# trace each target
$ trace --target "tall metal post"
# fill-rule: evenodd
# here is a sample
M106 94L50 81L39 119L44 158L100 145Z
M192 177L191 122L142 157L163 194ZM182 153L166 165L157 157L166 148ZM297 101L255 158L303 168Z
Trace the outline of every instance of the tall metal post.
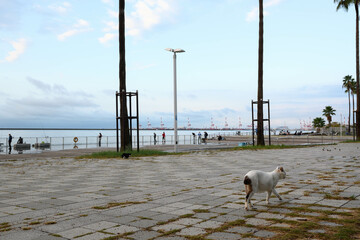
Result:
M174 135L175 139L174 144L174 151L176 154L177 150L177 145L178 143L177 138L178 140L177 133L177 91L176 70L176 53L174 52L173 56L173 60L174 78Z
M116 91L116 140L117 152L119 152L119 122L118 115L119 117L118 108L119 110L118 103L118 91Z
M165 50L173 53L173 65L174 83L174 139L175 137L174 146L174 152L177 152L178 137L177 134L177 94L176 75L176 53L179 53L186 52L182 49L178 49L166 48Z
M254 129L255 131L254 126L254 110L253 106L254 102L253 99L251 103L252 107L252 137L253 147L255 144L255 138Z
M131 92L129 95L129 103L130 119L130 123L129 121L130 126L129 131L130 145L131 151L132 149L132 141L133 143L132 134L132 103Z
M271 133L270 118L271 120L270 115L270 101L268 98L268 126L269 130L268 128L269 132L269 145L271 145Z
M137 152L139 152L139 113L138 115L139 111L138 96L138 90L136 90L136 109L137 117L136 115L137 123Z

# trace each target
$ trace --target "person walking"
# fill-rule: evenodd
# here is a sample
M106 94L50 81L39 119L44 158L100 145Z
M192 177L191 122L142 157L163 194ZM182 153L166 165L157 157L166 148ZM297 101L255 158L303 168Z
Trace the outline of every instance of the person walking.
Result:
M102 135L100 132L98 137L99 147L101 147L101 143Z
M193 144L195 144L196 140L195 142L196 138L196 134L193 132L192 131L193 139Z
M11 134L9 134L8 141L9 148L11 148L11 143L13 138Z
M162 142L164 145L166 141L165 136L166 138L165 133L165 132L163 132L162 135Z
M207 139L208 135L208 134L205 130L204 135L204 143L206 144Z
M201 144L201 137L202 135L200 131L198 134L198 144Z
M156 139L156 133L154 133L153 136L154 141L154 145L156 145L157 140Z

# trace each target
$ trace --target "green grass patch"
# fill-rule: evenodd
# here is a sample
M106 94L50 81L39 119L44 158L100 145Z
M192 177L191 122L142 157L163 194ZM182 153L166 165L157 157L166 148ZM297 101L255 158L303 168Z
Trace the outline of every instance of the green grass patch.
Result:
M0 223L0 232L4 232L12 230L11 229L11 225L7 222L3 222L5 223Z
M44 225L52 225L58 223L54 221L47 221L49 222L45 222Z
M280 149L284 149L301 148L306 148L313 147L313 146L295 145L286 145L280 144L282 145L270 145L260 146L254 145L256 146L248 145L249 146L235 147L228 150L263 150Z
M35 222L30 222L29 225L36 225L40 224L40 221L33 221Z
M125 152L107 151L101 151L103 152L92 153L92 154L76 157L76 159L103 159L118 158L122 158L122 154ZM149 150L143 149L145 150L140 150L139 152L135 151L126 151L126 153L130 153L132 155L128 158L131 158L155 156L175 155L184 154L182 153L172 153L156 150Z
M207 209L194 209L193 212L198 213L208 213L211 212Z
M348 140L340 142L343 143L360 143L360 141L356 140L355 141L353 140Z
M355 229L350 227L343 227L339 228L339 231L335 234L333 235L334 239L352 239L353 236L359 232L359 229Z
M137 204L147 203L145 202L133 202L127 201L125 202L111 202L106 205L102 206L96 206L92 207L93 209L102 210L112 208L112 207L125 206Z

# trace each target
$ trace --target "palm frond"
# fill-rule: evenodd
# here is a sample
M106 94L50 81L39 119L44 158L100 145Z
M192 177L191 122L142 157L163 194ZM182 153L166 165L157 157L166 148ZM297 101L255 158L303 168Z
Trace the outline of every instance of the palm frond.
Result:
M336 9L337 11L342 8L347 11L348 11L348 10L350 6L350 5L355 4L355 0L333 0L335 1L333 2L338 4Z

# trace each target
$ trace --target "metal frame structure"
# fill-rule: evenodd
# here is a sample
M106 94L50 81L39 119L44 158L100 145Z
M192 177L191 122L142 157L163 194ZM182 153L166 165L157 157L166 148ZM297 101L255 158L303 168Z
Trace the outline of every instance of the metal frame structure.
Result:
M255 144L255 125L254 123L258 121L258 119L254 119L254 104L258 104L258 101L253 101L252 99L251 103L252 111L252 137L253 147ZM268 117L267 119L263 119L263 121L268 121L269 141L269 145L271 145L271 135L270 118L270 100L266 101L261 101L264 103L262 104L267 104L268 108Z
M126 98L127 96L129 100L125 102L129 102L129 106L125 106L129 108L129 116L125 117L128 122L129 120L129 136L131 140L131 149L132 147L132 131L133 129L132 124L132 120L136 119L137 142L137 150L139 153L139 112L138 95L138 91L134 92L128 92L122 91L120 94L117 90L116 93L116 140L117 152L119 152L119 143L120 145L119 136L119 121L121 120L121 116L119 116L119 106L120 100L124 95L124 93ZM133 117L132 108L132 97L136 97L136 113Z

